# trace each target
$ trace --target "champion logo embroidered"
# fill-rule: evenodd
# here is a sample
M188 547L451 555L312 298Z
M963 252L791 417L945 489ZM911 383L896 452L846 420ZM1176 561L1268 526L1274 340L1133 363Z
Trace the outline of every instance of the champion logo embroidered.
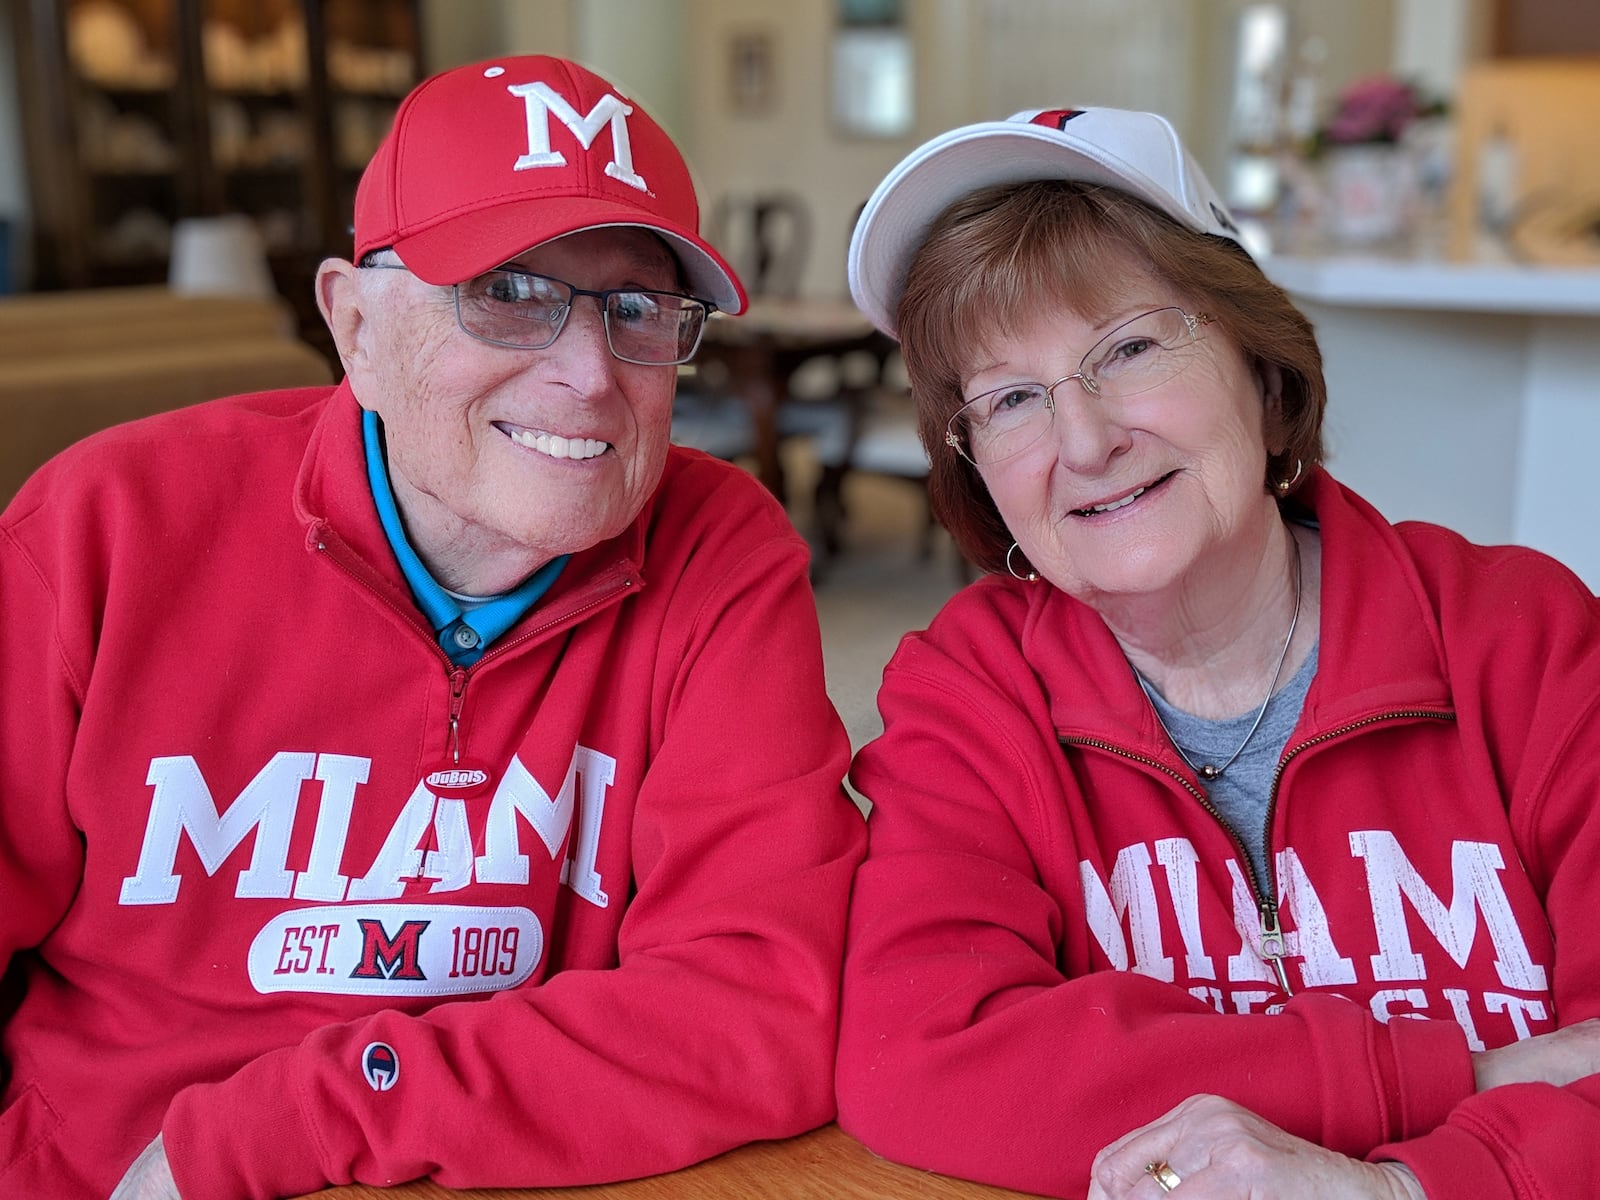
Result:
M372 1042L364 1048L361 1059L361 1068L364 1079L375 1092L384 1092L393 1088L398 1081L400 1066L398 1055L390 1045L382 1042Z

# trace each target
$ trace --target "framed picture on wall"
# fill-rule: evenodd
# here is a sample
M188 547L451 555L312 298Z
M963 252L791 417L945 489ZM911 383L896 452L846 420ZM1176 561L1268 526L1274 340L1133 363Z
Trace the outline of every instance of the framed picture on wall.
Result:
M730 42L729 70L730 74L730 108L737 115L765 115L775 106L775 56L773 35L766 31L744 31L734 35Z
M897 27L846 27L834 31L832 53L832 98L833 120L844 133L872 137L901 137L911 130L913 118L912 76L912 52L908 35Z
M900 0L837 0L836 20L831 49L831 106L834 123L843 133L869 137L900 137L910 132L913 121L913 59L911 41L902 16Z

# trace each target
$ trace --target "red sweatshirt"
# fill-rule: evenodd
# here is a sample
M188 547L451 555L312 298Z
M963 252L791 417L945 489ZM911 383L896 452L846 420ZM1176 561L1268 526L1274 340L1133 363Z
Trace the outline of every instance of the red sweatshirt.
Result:
M1415 1169L1430 1197L1486 1200L1583 1195L1572 1181L1600 1178L1600 1075L1564 1088L1529 1084L1475 1095L1470 1053L1600 1014L1600 601L1554 561L1526 549L1477 547L1434 525L1390 525L1358 498L1320 474L1304 495L1322 529L1320 666L1278 770L1267 823L1273 894L1256 895L1245 858L1164 734L1115 641L1095 612L1046 584L987 578L952 599L927 632L906 638L887 670L880 700L886 731L857 756L852 781L873 803L870 853L856 880L846 969L838 1079L841 1124L880 1153L927 1168L1059 1196L1083 1196L1094 1153L1193 1093L1221 1093L1298 1135L1350 1155L1401 1158ZM1269 960L1272 922L1281 924L1286 995Z
M103 1197L159 1130L185 1200L281 1196L354 1180L384 1184L426 1175L454 1187L595 1182L673 1169L751 1139L790 1135L828 1121L847 889L865 842L861 819L840 788L849 744L826 696L805 548L774 501L741 470L674 450L658 493L623 536L574 557L538 607L467 670L451 666L411 599L378 522L364 473L357 404L343 387L240 397L123 426L73 448L38 473L0 518L0 964L5 970L0 1197Z

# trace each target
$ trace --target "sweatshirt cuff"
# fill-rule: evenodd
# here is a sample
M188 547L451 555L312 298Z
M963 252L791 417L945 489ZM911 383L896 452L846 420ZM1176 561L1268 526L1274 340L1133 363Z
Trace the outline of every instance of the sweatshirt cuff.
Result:
M1472 1196L1472 1200L1516 1200L1517 1192L1506 1175L1503 1164L1483 1141L1455 1126L1444 1126L1423 1137L1403 1143L1380 1146L1367 1156L1368 1161L1396 1161L1414 1171L1426 1197Z
M1387 1023L1388 1049L1392 1056L1397 1104L1394 1132L1389 1136L1396 1141L1418 1137L1440 1127L1459 1103L1477 1091L1471 1059L1461 1028L1452 1020L1396 1018Z
M192 1085L180 1091L170 1103L162 1127L165 1150L182 1200L269 1200L286 1195L297 1196L330 1186L315 1133L300 1107L292 1065L298 1049L290 1047L261 1056L224 1081Z

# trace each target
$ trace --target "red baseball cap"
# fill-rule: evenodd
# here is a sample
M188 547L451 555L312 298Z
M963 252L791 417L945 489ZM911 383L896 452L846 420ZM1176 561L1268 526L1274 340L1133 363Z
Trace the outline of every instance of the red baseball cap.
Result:
M391 246L414 275L437 286L457 283L500 265L546 241L582 229L634 226L654 231L666 241L682 265L691 292L731 314L745 310L746 294L731 266L699 234L699 207L688 167L673 141L643 109L598 75L570 61L546 56L510 56L448 70L423 81L401 101L391 128L361 177L355 200L355 259L377 249Z

